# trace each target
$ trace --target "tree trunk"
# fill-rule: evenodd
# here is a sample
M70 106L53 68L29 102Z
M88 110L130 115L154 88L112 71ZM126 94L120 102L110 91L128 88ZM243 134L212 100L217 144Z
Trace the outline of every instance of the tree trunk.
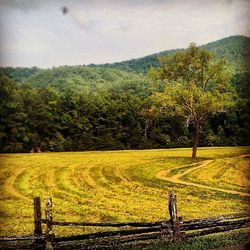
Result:
M147 131L149 127L149 120L146 119L145 122L144 134L144 138L146 142L147 140Z
M199 137L199 131L198 127L195 127L193 138L193 146L192 155L192 159L195 160L196 158L197 149L198 145Z
M145 141L147 141L147 127L145 123L144 136Z

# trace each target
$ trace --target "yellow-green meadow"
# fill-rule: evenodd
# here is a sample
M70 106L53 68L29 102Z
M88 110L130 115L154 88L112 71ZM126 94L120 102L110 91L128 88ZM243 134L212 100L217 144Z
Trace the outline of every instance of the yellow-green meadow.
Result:
M250 160L248 156L250 152L250 147L215 147L213 148L199 148L196 165L191 159L191 149L176 149L85 152L18 154L4 154L0 155L1 166L0 171L0 235L18 235L31 234L33 229L33 198L37 196L41 197L43 209L45 198L51 197L53 201L53 219L57 221L119 222L126 221L153 221L168 218L167 205L167 196L169 191L173 190L177 193L179 215L186 219L213 216L241 212L248 209L249 195L248 191L249 183L249 171ZM70 234L93 230L88 228L84 229L61 229L54 227L56 235ZM176 176L179 172L183 173L180 179L188 184L176 183L167 176ZM166 178L160 178L159 173L165 171Z

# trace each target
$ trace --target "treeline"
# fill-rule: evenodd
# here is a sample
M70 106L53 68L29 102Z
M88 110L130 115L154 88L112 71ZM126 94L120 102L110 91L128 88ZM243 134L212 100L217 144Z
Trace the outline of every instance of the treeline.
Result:
M84 88L78 89L71 88L60 90L53 87L34 87L30 84L16 84L8 78L2 75L0 79L0 152L28 152L33 148L40 147L42 151L69 151L92 150L131 149L156 148L186 147L191 145L191 137L189 129L186 124L173 117L168 119L155 115L151 109L150 96L152 92L149 83L143 81L127 82L119 82L102 90L88 91ZM237 109L228 113L222 113L212 116L202 135L200 146L228 145L248 145L250 137L250 119L248 109L248 96L241 97ZM240 81L247 80L243 76Z
M216 56L220 58L225 58L229 62L232 67L234 71L241 71L242 69L249 70L250 50L250 38L242 36L233 36L224 38L214 42L209 43L205 45L199 46L210 51L210 52L214 52ZM109 64L104 64L103 67L109 68L113 68L132 72L141 73L146 73L151 66L156 67L159 65L158 61L158 57L173 54L184 49L178 49L176 50L169 50L139 58L126 61ZM100 66L99 64L95 66Z
M146 73L150 67L158 65L157 59L158 53L142 58L114 64L79 66L64 66L50 69L28 68L0 68L0 152L28 152L33 148L41 147L42 151L100 150L184 147L191 146L192 129L179 119L175 117L167 118L155 113L150 97L157 90L149 81ZM249 71L250 47L250 39L240 36L226 38L203 46L216 53L217 57L222 57L228 60L229 64L228 69L232 71L234 76L232 82L239 96L237 106L229 112L221 112L209 117L209 121L204 129L200 139L200 146L239 145L248 145L250 141L250 116L249 111L250 103L250 75ZM174 53L174 51L161 52L160 55Z

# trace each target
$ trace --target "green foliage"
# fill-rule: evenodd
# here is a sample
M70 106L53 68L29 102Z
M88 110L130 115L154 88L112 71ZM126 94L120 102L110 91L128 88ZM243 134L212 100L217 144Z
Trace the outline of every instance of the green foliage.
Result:
M121 82L134 82L138 81L145 80L145 77L131 72L123 71L116 69L106 69L105 67L75 66L63 66L59 67L55 67L51 69L46 69L30 68L32 69L23 68L23 72L21 68L2 68L0 71L0 75L4 75L8 77L14 81L18 83L28 83L35 87L41 88L50 86L56 88L61 91L66 91L69 89L74 89L75 91L84 90L89 92L92 91L97 91L109 88L115 84L119 84Z
M249 37L239 36L234 36L226 38L225 38L208 44L201 47L208 49L208 50L213 52L216 54L217 58L224 58L229 62L232 69L234 73L243 73L248 71L249 73L250 65L250 39Z
M155 249L162 250L201 250L199 249L207 250L220 248L221 250L225 247L229 246L228 250L229 249L247 249L249 242L249 234L246 232L242 232L238 231L229 232L204 236L200 237L192 238L184 240L179 242L163 241L161 240L148 243L148 246L142 247L146 250L151 250ZM143 249L142 248L139 243L138 242L138 246L131 246L130 249L135 250Z
M214 60L214 56L209 52L207 50L198 48L195 44L191 44L188 50L182 52L178 52L170 56L165 56L160 58L160 68L151 69L149 73L150 78L157 84L165 84L165 92L156 92L153 97L155 104L159 107L160 113L163 113L168 116L177 116L186 120L187 125L194 127L193 158L196 158L196 150L198 143L199 134L208 118L208 117L217 112L221 112L225 109L233 106L237 96L231 85L231 76L226 67L225 61L221 60L217 61Z
M227 60L231 66L234 72L244 72L249 71L250 53L250 38L242 36L231 36L233 37L224 38L214 42L212 42L200 47L210 51L214 53L218 59L223 58ZM176 49L178 50L173 50L165 51L140 58L127 61L120 62L112 64L107 64L101 65L108 68L115 68L128 71L139 73L146 73L152 67L158 67L159 65L158 56L164 56L174 54L177 52L182 51L181 49Z
M215 52L215 60L209 65L212 56L197 49L198 53L196 57L184 59L185 50L170 51L124 62L106 65L72 66L64 66L50 69L28 68L0 68L0 152L28 152L33 148L42 147L42 150L54 151L120 149L176 147L187 147L191 145L192 120L195 118L177 104L183 98L189 102L191 95L196 113L204 115L202 119L208 121L200 137L200 145L204 146L213 145L248 145L250 140L249 89L249 69L246 60L249 55L249 38L236 36L225 39L206 45L208 49ZM237 107L226 113L222 108L226 106L232 106L232 101L228 94L235 95L231 83L240 97L237 101ZM156 84L152 85L145 73L150 67L159 65L164 66L157 74L150 74ZM164 112L170 114L174 113L186 117L190 126L188 128L185 121L175 116L166 117ZM169 58L176 58L183 62L167 67ZM169 109L163 108L160 113L156 104L163 100ZM225 69L225 62L217 59L224 56L229 62ZM213 76L213 82L209 78L209 74L213 74L213 70L220 72ZM171 57L163 57L158 63L157 56L166 54ZM150 97L154 94L157 98L154 106ZM170 73L165 80L160 79L168 70ZM192 79L192 84L188 84L188 78ZM166 96L165 90L173 94ZM234 76L230 82L230 74ZM201 67L205 69L202 74ZM176 81L173 75L177 75ZM184 67L188 64L190 68Z

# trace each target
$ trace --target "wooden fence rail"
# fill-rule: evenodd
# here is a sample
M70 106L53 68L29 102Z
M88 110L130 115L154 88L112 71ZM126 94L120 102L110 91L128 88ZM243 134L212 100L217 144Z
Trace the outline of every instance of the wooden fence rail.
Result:
M181 217L178 217L177 210L177 200L174 192L170 192L168 196L168 210L170 218L162 221L148 222L130 222L108 223L71 222L65 222L53 221L52 206L52 198L46 199L45 206L45 219L42 219L41 204L39 197L34 198L34 235L20 236L0 237L0 242L23 241L34 241L34 249L52 249L61 242L78 241L84 241L86 248L92 244L96 244L95 241L104 246L113 242L117 242L118 244L122 244L134 241L142 241L163 238L166 240L177 240L210 234L228 231L241 228L249 227L250 223L250 214L247 213L224 215L213 217L183 221ZM126 227L125 229L110 231L106 231L63 237L56 237L53 230L53 226L76 227L113 227L117 228ZM46 224L46 228L44 232L42 230L42 224Z
M134 227L146 227L159 226L163 224L161 223L166 223L166 221L147 222L130 222L112 223L97 223L79 222L60 222L54 221L53 220L52 225L59 226L63 226L72 227L70 226L76 227L74 226L81 227L117 227L115 228L122 227L127 227L125 226ZM41 223L46 223L46 220L42 219L38 221ZM170 226L170 223L169 224Z

